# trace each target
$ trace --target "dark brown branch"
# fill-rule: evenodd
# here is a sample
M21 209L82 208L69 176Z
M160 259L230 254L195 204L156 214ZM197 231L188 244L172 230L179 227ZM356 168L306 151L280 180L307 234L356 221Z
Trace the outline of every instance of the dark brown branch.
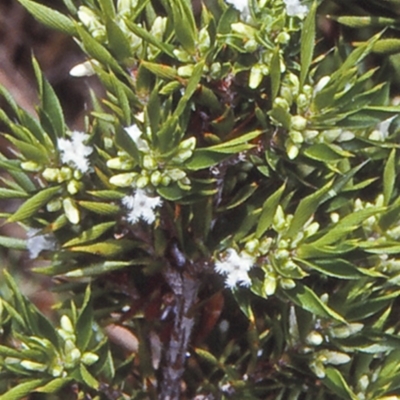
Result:
M196 302L200 283L199 277L193 276L186 272L170 269L166 274L166 278L175 295L176 300L175 307L174 325L172 331L170 341L165 352L164 365L162 372L162 380L159 398L161 400L179 400L181 397L181 381L185 366L185 361L190 339L194 324L194 317L190 312Z

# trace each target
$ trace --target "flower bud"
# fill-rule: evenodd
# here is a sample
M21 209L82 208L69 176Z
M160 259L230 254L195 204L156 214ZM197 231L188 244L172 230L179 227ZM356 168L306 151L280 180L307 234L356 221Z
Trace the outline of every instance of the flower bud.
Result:
M184 62L191 62L192 60L192 59L189 53L182 49L174 49L173 52L173 54L177 57L179 61Z
M168 186L171 182L172 181L170 177L167 175L163 175L161 180L161 184L164 186Z
M131 170L134 166L134 162L133 164L132 160L126 159L121 158L123 157L114 157L116 158L109 159L106 164L108 168L119 170Z
M194 68L194 66L193 64L189 64L189 65L179 67L177 71L177 74L181 77L188 78L192 76Z
M62 203L60 199L58 198L56 199L50 200L46 205L46 210L49 212L56 212L60 210L62 206Z
M157 170L152 173L150 177L150 180L153 186L157 186L161 183L162 177L161 172Z
M67 315L62 315L62 316L60 320L60 325L63 330L70 333L74 333L74 329L72 323L70 319Z
M186 139L181 142L180 143L178 147L181 150L189 150L193 151L195 149L196 143L196 139L195 137L191 137L187 139Z
M42 173L43 178L49 182L57 182L60 174L60 170L56 168L46 168Z
M60 169L60 172L58 178L58 183L60 183L71 179L72 177L72 172L71 168L64 166Z
M149 178L150 177L141 175L141 176L138 177L135 184L137 188L142 189L148 185L149 183Z
M249 241L245 244L245 250L250 254L254 254L258 252L259 244L259 240L257 239L253 239Z
M236 22L238 23L233 23L231 24L231 28L233 32L238 34L242 37L250 39L254 39L255 29L250 26L245 24L241 22Z
M171 180L177 181L183 179L186 175L187 174L183 171L179 169L175 168L176 169L171 169L167 171L167 174L173 179Z
M301 132L300 132L296 130L290 130L289 132L289 136L293 143L298 144L299 144L303 143L304 139Z
M28 360L22 360L20 364L22 367L26 369L31 371L42 372L46 371L47 367L47 365L35 362Z
M90 366L97 362L99 358L99 357L97 354L89 352L87 352L83 354L81 359L82 363L88 366Z
M41 170L42 168L42 166L41 166L35 162L31 161L27 161L25 162L21 162L20 166L24 171L33 172L37 172Z
M70 198L65 198L63 201L63 206L64 212L68 220L73 224L78 224L80 220L80 216L79 211L74 201Z
M95 75L95 71L92 64L96 63L97 65L97 61L93 60L89 60L82 63L76 65L69 71L69 75L75 77L89 77Z
M167 18L165 17L157 16L154 21L151 30L151 34L157 39L161 41L165 32L167 22Z
M323 341L323 337L320 333L316 331L311 331L307 336L305 340L308 345L317 346L319 346Z
M280 281L280 285L283 289L288 290L293 289L296 285L295 281L293 279L287 278L281 278Z
M290 140L286 142L286 147L288 158L291 160L295 159L298 156L299 152L299 147L294 143Z
M264 76L263 74L261 65L257 65L257 64L253 66L250 71L249 82L249 87L252 89L256 89L260 84Z
M307 119L300 115L296 115L291 117L291 128L298 131L304 131L307 125Z
M69 181L67 185L67 189L68 193L72 196L78 193L83 186L82 183L77 181L73 179L74 180Z
M157 168L157 162L153 157L149 155L145 155L143 158L143 166L144 168L149 170L153 170Z
M138 173L134 172L130 172L132 173L125 173L112 176L109 180L110 184L120 187L128 187L132 186L138 175Z
M276 42L280 44L287 45L285 44L289 43L291 36L286 32L282 32L284 31L280 32L276 38Z

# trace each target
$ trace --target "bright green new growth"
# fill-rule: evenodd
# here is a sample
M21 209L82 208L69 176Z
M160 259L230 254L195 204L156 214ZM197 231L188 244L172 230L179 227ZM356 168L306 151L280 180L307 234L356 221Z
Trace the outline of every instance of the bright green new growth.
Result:
M87 113L85 132L71 131L66 125L58 99L33 58L40 100L35 118L19 107L4 88L0 92L12 111L10 115L0 110L0 118L6 127L4 134L16 156L12 159L0 154L0 166L3 171L0 199L21 199L17 211L0 215L9 222L18 222L28 230L27 242L0 236L1 246L29 250L31 257L49 261L34 271L57 278L56 290L64 293L54 326L24 297L7 271L0 301L0 400L17 400L36 392L40 399L51 393L63 400L76 389L79 398L108 399L313 399L389 400L400 399L400 338L396 310L400 288L400 204L398 187L399 155L398 107L391 104L388 82L380 82L366 61L371 52L385 45L390 53L398 45L378 34L354 48L344 42L332 49L324 48L316 24L320 3L283 0L251 0L242 2L206 1L195 15L188 0L137 1L133 0L64 0L67 16L31 0L17 0L42 23L76 38L88 60L73 69L73 75L97 75L108 92L103 100L92 95L92 111ZM388 26L393 20L364 21L356 17L338 17L339 23Z

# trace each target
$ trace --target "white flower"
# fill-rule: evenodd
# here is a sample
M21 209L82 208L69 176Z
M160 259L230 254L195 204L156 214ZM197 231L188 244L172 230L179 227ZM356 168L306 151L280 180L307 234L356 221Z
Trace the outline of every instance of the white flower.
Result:
M42 251L47 250L54 250L56 245L55 237L51 234L37 234L41 231L37 229L29 229L27 233L28 238L27 241L27 248L29 252L30 259L36 259Z
M134 124L124 129L135 143L138 149L143 152L148 152L149 150L149 146L146 140L145 140L141 138L142 134L142 132L136 124Z
M251 282L249 275L248 277L248 272L254 264L254 258L245 252L241 252L239 255L233 248L227 250L226 254L222 261L217 261L215 264L215 269L218 273L226 276L226 280L225 282L228 287L232 288L238 285L250 286Z
M250 13L249 11L248 0L227 0L227 3L232 5L241 13L244 18L247 18Z
M308 11L308 7L306 5L302 5L299 0L284 0L284 2L286 6L286 12L288 16L295 17L304 18Z
M88 172L90 167L88 158L87 157L93 152L93 148L84 144L89 138L89 135L82 132L77 131L73 131L70 139L66 139L62 138L58 139L58 148L61 153L61 159L63 163L70 164L79 170L83 173Z
M157 196L153 197L148 196L144 190L138 189L133 196L127 196L122 199L122 203L128 208L129 212L127 216L128 221L133 224L137 222L140 219L151 225L155 220L155 215L154 208L161 206L162 202L161 198Z

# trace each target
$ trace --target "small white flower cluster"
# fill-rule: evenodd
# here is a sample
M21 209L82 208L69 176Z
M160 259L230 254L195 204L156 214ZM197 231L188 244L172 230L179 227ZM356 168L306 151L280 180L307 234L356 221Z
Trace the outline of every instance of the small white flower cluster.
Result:
M148 224L152 224L155 220L156 216L154 210L156 208L162 206L162 199L158 196L152 197L147 195L146 191L141 189L137 189L134 195L127 196L122 199L123 204L129 211L127 216L127 220L132 224L137 223L140 219Z
M90 136L85 133L77 131L73 131L70 139L66 139L62 138L58 139L58 148L61 154L61 159L63 163L68 164L73 167L78 169L80 172L85 173L89 171L90 167L88 156L93 152L93 148L85 144L88 140Z
M231 248L227 250L226 254L221 261L215 262L215 268L216 272L220 274L225 275L226 279L225 282L227 287L232 288L236 287L237 285L250 286L251 282L248 272L253 266L255 261L254 257L243 251L238 254L236 250Z
M27 233L28 238L27 239L27 248L29 252L30 259L36 259L42 251L49 250L55 250L56 244L55 237L51 234L40 234L40 229L29 229Z
M304 18L308 11L308 7L306 5L302 5L299 0L284 0L284 2L286 6L286 12L288 16L293 17L298 17L302 19Z

